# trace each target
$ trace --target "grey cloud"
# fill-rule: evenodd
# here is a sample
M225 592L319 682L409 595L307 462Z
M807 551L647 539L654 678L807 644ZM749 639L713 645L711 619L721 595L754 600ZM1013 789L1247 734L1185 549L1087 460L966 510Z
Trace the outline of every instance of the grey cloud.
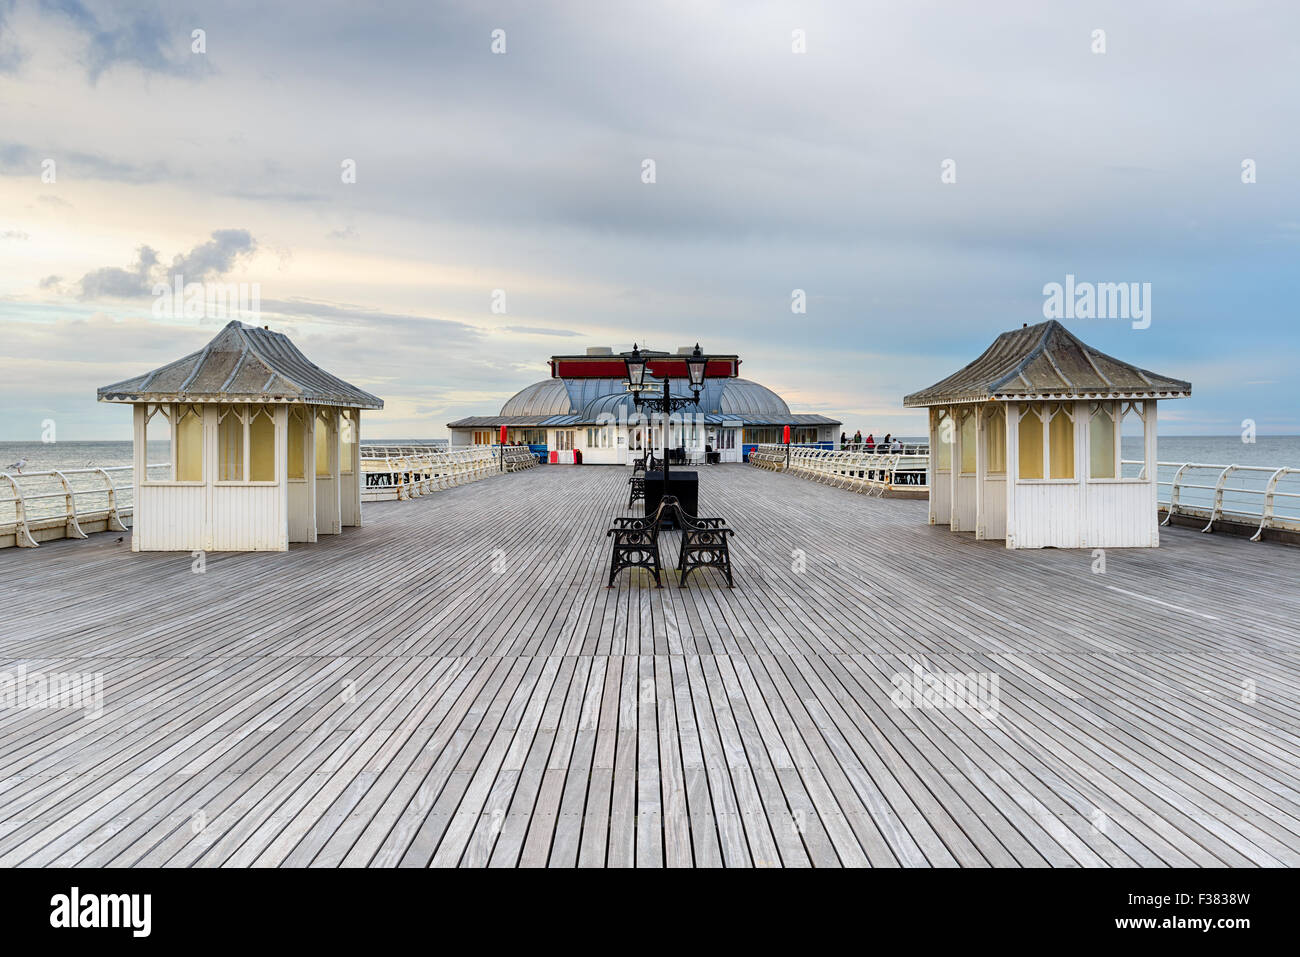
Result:
M11 29L6 25L15 5L15 0L0 0L0 74L15 74L26 58L25 52L13 38Z
M47 158L55 159L59 176L64 178L95 179L140 184L187 179L188 175L173 170L167 163L156 160L138 163L84 151L63 149L53 146L39 153L25 144L8 142L0 144L0 173L18 176L37 176L41 171L41 161ZM63 202L55 198L41 198L45 202Z
M582 334L574 331L567 330L525 326L507 326L501 328L505 331L519 334L564 337L574 337Z
M29 234L20 230L7 230L0 233L0 239L24 241L30 238Z
M40 280L38 284L39 288L43 290L54 289L56 290L61 288L62 278L60 275L50 275Z
M84 275L80 281L80 298L84 300L103 297L108 298L131 298L145 295L151 288L150 273L158 263L158 253L146 244L139 248L136 264L126 269L115 267L104 267Z
M191 55L189 48L189 29L174 25L170 12L158 7L125 11L111 4L95 4L100 12L95 12L79 0L41 0L40 6L47 12L63 16L86 36L87 44L83 54L83 62L92 83L97 82L104 73L119 64L133 65L146 71L174 75L198 75L210 69L207 57Z
M167 278L183 275L185 282L198 282L224 275L230 271L239 257L251 254L257 243L247 229L223 229L213 231L211 240L193 247L188 253L175 256ZM136 262L127 268L103 267L84 275L80 281L80 299L85 300L101 297L118 299L139 297L150 293L157 268L161 261L156 250L146 244L139 248Z
M257 244L247 229L222 229L213 231L211 240L195 247L187 254L175 256L171 268L172 275L183 275L186 281L201 281L212 276L223 275L231 270L238 257L252 254Z

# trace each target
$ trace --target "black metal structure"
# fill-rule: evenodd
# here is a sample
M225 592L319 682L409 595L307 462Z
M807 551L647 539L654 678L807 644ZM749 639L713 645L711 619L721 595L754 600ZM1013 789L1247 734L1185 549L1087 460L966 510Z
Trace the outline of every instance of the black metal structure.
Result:
M659 537L667 513L672 512L676 525L683 533L677 568L680 575L679 587L685 587L690 571L703 568L714 568L726 575L728 589L734 587L728 540L734 533L721 518L699 518L685 511L674 496L664 496L651 514L641 518L614 518L615 526L607 531L607 537L614 538L608 587L613 587L617 573L624 568L643 567L653 574L658 588L662 588Z
M639 567L645 568L653 574L657 588L663 588L660 576L661 568L658 541L662 513L668 505L662 501L659 507L650 515L640 518L615 517L615 527L608 530L607 537L613 537L613 546L608 587L612 587L618 571L627 568Z
M674 398L671 393L671 378L664 376L662 396L651 396L644 394L647 386L644 380L648 364L635 343L633 351L624 355L628 378L628 387L637 408L645 406L664 415L663 435L665 444L665 457L662 463L666 487L669 479L668 450L666 446L669 435L669 417L674 412L692 406L698 406L699 393L703 388L709 357L703 354L698 342L690 355L686 357L689 385L692 391L692 396Z

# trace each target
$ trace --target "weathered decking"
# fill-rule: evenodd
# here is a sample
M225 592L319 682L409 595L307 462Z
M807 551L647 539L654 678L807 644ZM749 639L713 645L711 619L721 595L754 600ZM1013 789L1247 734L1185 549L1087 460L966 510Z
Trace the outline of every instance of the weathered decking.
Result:
M738 588L729 593L709 571L656 592L638 570L605 589L608 518L625 512L625 469L545 467L407 501L366 505L365 526L283 554L208 555L205 574L192 573L190 554L132 554L110 534L1 553L0 670L103 672L106 712L94 721L74 711L0 710L0 864L165 865L1258 865L1300 864L1300 550L1166 528L1159 551L1110 551L1099 575L1088 551L1015 552L924 525L925 503L874 499L740 466L701 468L703 512L731 519ZM1001 685L997 720L966 711L895 707L891 677L919 663L933 672L995 672Z

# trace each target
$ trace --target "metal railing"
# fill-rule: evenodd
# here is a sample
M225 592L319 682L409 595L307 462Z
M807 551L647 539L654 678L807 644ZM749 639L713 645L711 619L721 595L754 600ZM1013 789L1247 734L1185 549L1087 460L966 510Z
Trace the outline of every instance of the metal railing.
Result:
M514 472L537 466L539 462L527 446L471 446L447 450L438 447L388 446L362 446L361 463L364 480L362 501L405 500L434 491L450 488L505 472Z
M929 446L928 441L916 442L904 442L900 441L900 447L897 451L887 447L881 442L877 442L870 446L865 443L846 443L840 447L839 451L866 452L876 454L889 454L918 455L929 456Z
M1162 525L1168 525L1175 516L1207 520L1202 532L1211 532L1216 521L1225 521L1258 526L1250 541L1260 541L1266 528L1300 532L1300 468L1285 467L1158 462L1157 501L1166 513ZM1139 465L1143 463L1125 460L1123 465Z
M88 535L82 526L103 525L104 530L124 531L133 509L133 466L112 466L26 472L0 472L0 546L39 547L39 541L65 537L85 539ZM150 464L148 470L170 469L170 464Z
M919 492L927 490L928 454L870 453L863 451L821 449L780 445L760 445L750 453L750 465L774 471L784 471L840 488L881 495L889 491L904 489Z

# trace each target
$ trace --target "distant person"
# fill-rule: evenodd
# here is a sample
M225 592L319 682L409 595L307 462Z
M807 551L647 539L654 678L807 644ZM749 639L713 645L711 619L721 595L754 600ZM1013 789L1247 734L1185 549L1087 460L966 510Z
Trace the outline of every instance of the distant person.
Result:
M894 437L890 446L891 452L902 452L902 445L900 441L897 437Z
M880 444L882 448L890 448L891 439L892 437L890 433L886 433Z
M860 445L863 441L860 429L855 432L854 440L853 438L854 445Z
M847 447L848 442L848 438L846 433L842 432L840 439L840 444L841 448Z
M870 452L874 451L875 442L873 434L869 434L865 442L865 447L866 451Z

